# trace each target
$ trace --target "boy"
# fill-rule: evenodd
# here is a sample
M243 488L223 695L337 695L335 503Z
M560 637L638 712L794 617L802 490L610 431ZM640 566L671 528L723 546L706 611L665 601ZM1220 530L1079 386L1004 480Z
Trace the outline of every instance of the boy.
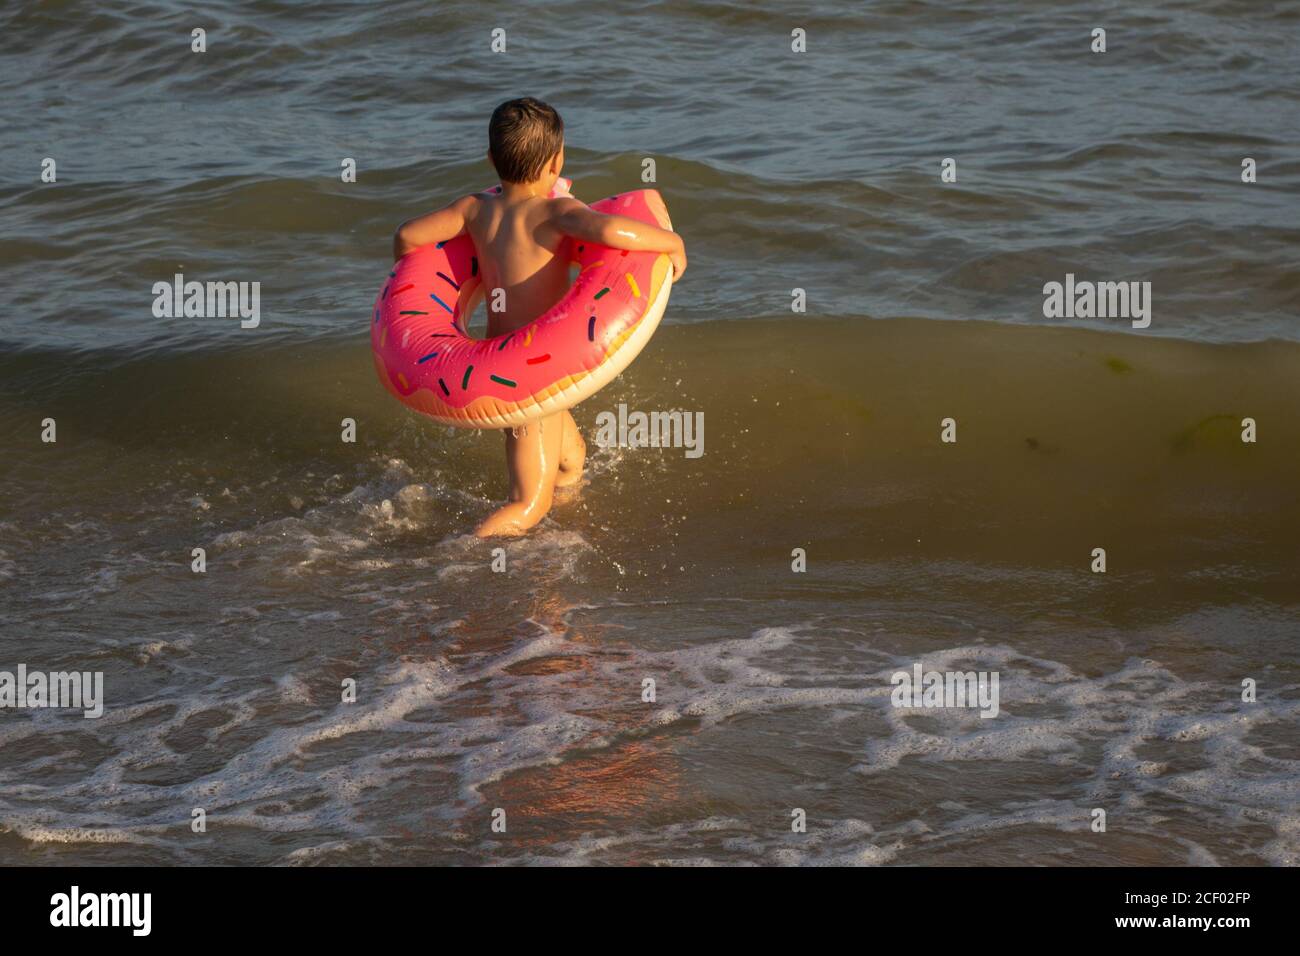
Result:
M668 253L678 281L688 265L679 235L626 217L597 214L571 196L547 198L564 168L563 121L552 107L531 97L503 102L490 119L488 158L501 178L501 194L464 196L441 210L404 222L394 236L395 259L422 245L448 240L468 231L477 250L489 303L495 289L505 289L505 310L488 313L488 337L516 330L543 314L563 296L570 284L568 263L557 255L565 237L621 249ZM505 438L510 487L509 501L479 524L477 536L520 535L538 523L550 509L555 488L575 485L581 480L586 448L571 414L566 410L506 432Z

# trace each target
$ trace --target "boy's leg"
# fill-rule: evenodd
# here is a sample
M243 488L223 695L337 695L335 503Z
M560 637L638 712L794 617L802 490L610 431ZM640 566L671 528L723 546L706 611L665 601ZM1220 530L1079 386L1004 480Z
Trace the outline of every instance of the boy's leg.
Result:
M509 502L487 517L474 532L480 537L521 534L538 523L550 509L559 466L563 422L560 413L505 432L506 456L511 488Z
M558 473L555 487L568 487L581 481L585 462L586 448L578 427L570 412L566 410L557 417L562 418L562 434Z

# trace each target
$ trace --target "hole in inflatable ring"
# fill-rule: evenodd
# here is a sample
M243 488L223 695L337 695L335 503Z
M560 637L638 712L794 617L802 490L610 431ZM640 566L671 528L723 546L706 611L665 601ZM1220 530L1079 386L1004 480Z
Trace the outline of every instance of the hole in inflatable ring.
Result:
M476 293L474 306L468 316L468 322L465 327L470 338L479 340L488 338L487 322L486 296L481 291ZM556 302L565 296L576 280L579 272L579 267L576 263L569 266L568 273L568 283ZM544 312L556 303L551 303Z

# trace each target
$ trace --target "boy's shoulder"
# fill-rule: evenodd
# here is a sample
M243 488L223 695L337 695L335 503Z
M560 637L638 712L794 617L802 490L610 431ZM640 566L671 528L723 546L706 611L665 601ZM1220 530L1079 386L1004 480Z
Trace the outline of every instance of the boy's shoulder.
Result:
M468 221L476 216L485 199L489 198L484 193L463 195L449 203L447 207Z

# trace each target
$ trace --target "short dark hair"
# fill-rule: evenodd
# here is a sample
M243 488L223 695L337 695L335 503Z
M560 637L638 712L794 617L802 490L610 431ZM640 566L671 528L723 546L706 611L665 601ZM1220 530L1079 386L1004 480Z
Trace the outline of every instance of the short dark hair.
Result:
M489 123L489 144L494 165L502 182L519 183L533 182L540 177L547 164L562 148L564 128L562 120L556 110L546 103L530 97L525 97L504 102L494 110Z

